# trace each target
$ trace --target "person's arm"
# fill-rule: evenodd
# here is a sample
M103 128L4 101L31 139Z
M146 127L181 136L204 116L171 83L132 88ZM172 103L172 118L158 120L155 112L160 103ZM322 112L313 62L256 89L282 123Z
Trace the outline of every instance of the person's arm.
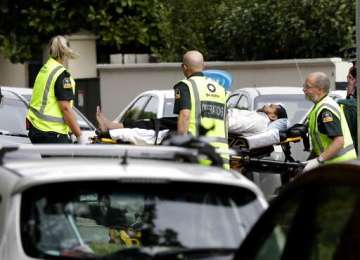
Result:
M173 109L174 114L178 114L177 127L177 133L181 135L184 135L188 133L189 127L190 116L191 102L190 92L187 86L184 82L178 82L174 87L175 102L174 103L174 111Z
M186 135L188 132L189 128L190 114L190 110L188 109L181 109L178 117L177 128L177 133L180 135Z
M332 141L330 145L319 155L320 159L321 160L325 161L331 159L343 148L344 144L344 139L342 131L340 119L335 116L330 110L324 109L319 116L318 121L319 131L323 134L327 135L328 137L332 139Z
M320 154L320 156L324 161L329 160L335 156L343 147L344 143L344 139L343 136L338 136L334 138L332 142L324 152Z
M73 134L78 138L81 136L81 132L80 127L76 119L75 113L74 112L69 101L61 100L63 101L58 101L58 104L63 114L63 117L65 122L70 128Z

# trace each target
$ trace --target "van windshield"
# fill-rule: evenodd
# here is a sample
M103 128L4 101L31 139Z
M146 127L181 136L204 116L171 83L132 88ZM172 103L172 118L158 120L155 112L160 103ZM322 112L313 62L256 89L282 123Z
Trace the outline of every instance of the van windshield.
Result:
M46 185L33 188L23 193L21 211L21 228L22 242L26 253L33 257L48 256L60 256L79 255L80 251L82 259L86 256L91 257L109 255L121 250L131 247L140 248L152 248L156 247L169 248L237 248L264 209L253 192L244 188L224 187L224 185L191 184L187 183L170 183L162 184L154 183L138 184L130 183L122 184L110 182L77 182Z

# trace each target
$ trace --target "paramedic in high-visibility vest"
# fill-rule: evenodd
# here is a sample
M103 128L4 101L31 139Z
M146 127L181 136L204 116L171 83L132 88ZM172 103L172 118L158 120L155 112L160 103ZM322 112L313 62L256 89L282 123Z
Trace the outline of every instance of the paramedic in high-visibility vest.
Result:
M304 171L308 171L322 164L341 162L349 160L356 159L356 153L350 132L343 111L335 101L328 95L330 86L330 81L326 74L319 72L316 72L309 74L304 83L303 90L306 98L314 103L314 105L308 116L308 122L309 134L312 146L311 160L307 161Z
M227 134L226 90L215 81L204 76L202 72L204 68L204 61L203 56L199 51L193 50L185 53L183 57L183 61L181 65L183 73L186 78L180 81L174 86L175 96L174 113L178 115L177 130L177 134L183 135L190 134L196 137L203 136L208 137L209 143L218 150L223 160L224 169L229 169L229 152Z
M27 120L29 131L29 137L32 143L71 143L69 136L70 131L76 136L79 144L85 143L86 141L82 134L74 112L72 108L75 94L75 82L67 69L68 63L68 59L72 59L78 56L69 46L67 39L62 36L56 36L49 42L49 58L39 71L34 84L33 91L27 116Z

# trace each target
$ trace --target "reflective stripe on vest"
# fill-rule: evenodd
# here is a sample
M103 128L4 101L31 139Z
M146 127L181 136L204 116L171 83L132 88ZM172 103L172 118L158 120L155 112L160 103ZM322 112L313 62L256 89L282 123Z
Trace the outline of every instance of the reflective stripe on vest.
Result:
M325 97L317 104L313 108L308 117L309 119L309 129L311 140L313 144L313 150L316 155L320 155L330 144L332 141L330 138L323 134L318 131L318 127L317 120L320 113L325 108L329 110L339 119L344 139L344 147L331 159L326 161L326 163L333 162L337 162L354 159L356 158L356 153L354 147L349 129L342 110L330 97Z
M34 108L30 106L30 110L31 109L33 113L35 113L37 117L46 121L53 122L64 123L64 119L62 118L51 116L44 114L44 111L48 101L48 96L50 87L54 76L59 70L63 68L62 66L56 66L51 72L46 82L45 88L42 100L40 109L39 111Z
M62 134L68 134L70 130L69 126L64 122L63 113L60 108L55 93L55 85L59 76L67 69L62 64L51 58L49 59L39 72L36 78L27 116L27 118L36 129L46 132L50 131ZM75 90L75 82L70 75L70 82L73 94ZM70 105L72 106L72 101L70 101Z

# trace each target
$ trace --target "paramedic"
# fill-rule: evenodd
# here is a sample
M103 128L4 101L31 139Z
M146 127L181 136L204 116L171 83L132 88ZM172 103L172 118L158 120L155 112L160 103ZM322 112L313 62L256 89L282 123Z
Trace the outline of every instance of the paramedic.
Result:
M347 94L346 99L341 99L337 101L341 108L343 108L346 119L347 122L350 130L354 145L357 152L358 145L357 136L357 92L356 87L357 79L356 64L354 64L349 70L347 77Z
M186 78L178 82L174 87L175 96L174 113L179 115L177 123L177 134L183 135L190 134L195 137L204 136L209 137L211 145L219 150L224 163L224 168L229 169L229 151L228 147L226 119L227 115L226 110L226 93L224 88L215 81L204 76L202 72L204 67L203 55L199 51L193 50L185 53L183 59L181 66L183 73Z
M328 96L330 84L330 82L326 74L320 72L316 72L308 75L303 86L303 90L306 98L314 103L314 105L308 116L308 125L310 138L312 145L312 151L310 156L311 160L307 161L304 171L307 171L324 163L331 163L344 161L354 159L356 159L356 154L349 129L343 112L338 105L332 98Z
M27 121L29 129L29 137L32 143L71 143L68 133L72 132L76 137L79 144L86 143L85 138L81 135L81 131L76 119L75 113L72 108L75 90L75 82L66 68L68 64L68 59L76 58L77 54L71 49L65 37L59 35L52 38L49 45L49 53L50 57L40 70L35 80L32 97L27 115Z

